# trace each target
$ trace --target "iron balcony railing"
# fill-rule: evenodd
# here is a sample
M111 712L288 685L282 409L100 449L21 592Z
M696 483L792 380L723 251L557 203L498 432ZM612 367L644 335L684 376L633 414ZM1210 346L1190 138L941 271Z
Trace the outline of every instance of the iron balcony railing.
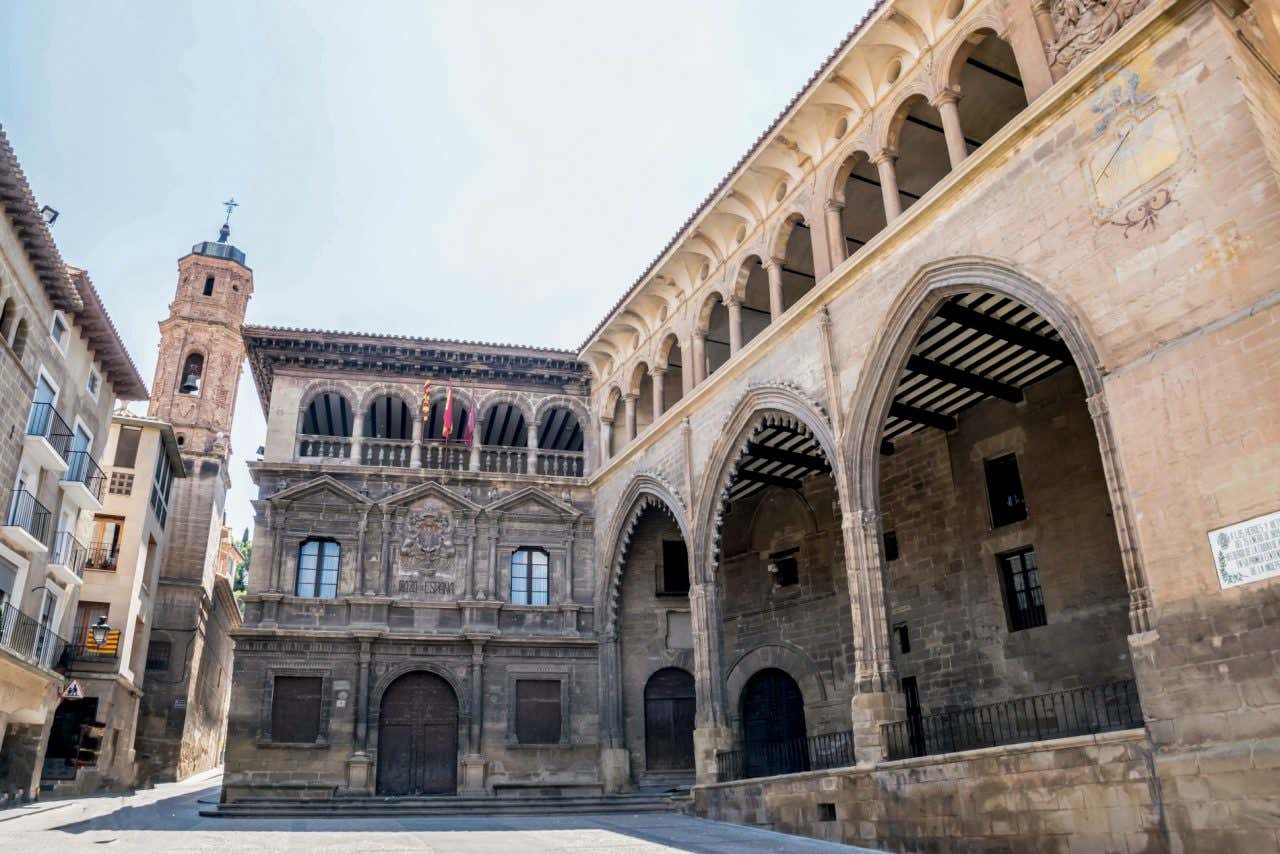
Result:
M26 433L31 436L39 436L45 438L59 455L66 459L70 451L73 436L70 428L50 403L33 402L30 409Z
M1135 681L1128 680L1114 683L1038 695L951 712L924 716L910 716L905 720L882 725L890 760L956 752L966 750L1142 727L1144 720Z
M120 630L109 630L102 644L98 644L94 640L91 629L85 629L78 642L67 645L64 660L69 666L78 663L115 664L119 659Z
M68 470L64 477L65 481L82 483L97 501L101 502L102 493L105 481L105 475L88 451L72 451L66 456L69 466Z
M7 603L0 604L0 646L19 658L44 668L51 669L62 662L62 657L68 642L49 627Z
M80 543L70 531L60 531L55 533L50 551L49 564L67 566L79 577L83 577L88 551L84 545Z
M717 777L720 782L850 766L854 764L852 732L843 731L804 738L767 742L748 742L733 750L717 753Z
M117 548L114 544L102 543L95 543L87 549L85 565L88 569L103 570L115 570L117 561Z
M47 546L52 513L38 501L33 494L24 489L14 489L9 492L8 511L4 521L6 525L19 527L25 530L42 544Z

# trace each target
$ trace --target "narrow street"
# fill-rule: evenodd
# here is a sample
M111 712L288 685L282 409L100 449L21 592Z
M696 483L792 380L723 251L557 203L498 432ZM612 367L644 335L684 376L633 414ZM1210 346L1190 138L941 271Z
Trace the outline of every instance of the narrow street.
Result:
M158 852L402 852L545 854L552 852L642 854L662 852L704 852L708 854L749 854L753 852L792 852L810 854L867 851L860 849L683 816L667 814L478 818L296 819L269 820L202 818L197 811L217 798L220 775L206 774L180 783L166 784L126 797L95 797L44 802L0 812L0 837L8 851L47 854L87 851Z

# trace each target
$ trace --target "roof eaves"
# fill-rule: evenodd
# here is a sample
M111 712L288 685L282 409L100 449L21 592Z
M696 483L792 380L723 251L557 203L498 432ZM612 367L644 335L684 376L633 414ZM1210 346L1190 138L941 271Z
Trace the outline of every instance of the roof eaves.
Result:
M144 400L150 396L147 388L99 294L85 270L68 265L65 269L80 298L83 307L72 314L84 329L97 359L103 366L117 398L124 400Z

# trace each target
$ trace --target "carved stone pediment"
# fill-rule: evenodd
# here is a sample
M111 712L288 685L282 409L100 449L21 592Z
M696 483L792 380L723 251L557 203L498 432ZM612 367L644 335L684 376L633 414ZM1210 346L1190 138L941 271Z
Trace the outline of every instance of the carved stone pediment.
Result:
M1147 5L1150 0L1052 0L1051 9L1055 38L1048 48L1048 59L1051 66L1062 74L1070 70L1120 29L1130 18Z

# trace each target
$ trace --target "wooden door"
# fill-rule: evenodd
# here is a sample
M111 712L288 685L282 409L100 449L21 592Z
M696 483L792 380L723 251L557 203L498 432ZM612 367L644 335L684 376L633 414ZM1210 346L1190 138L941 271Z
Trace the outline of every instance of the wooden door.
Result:
M695 689L693 676L680 668L667 668L654 673L645 686L645 754L647 771L690 770L694 768L694 747L693 738L695 707Z
M803 697L795 681L782 670L768 668L754 674L744 687L740 704L740 712L743 726L745 763L748 777L768 776L809 770Z
M379 719L377 793L384 795L410 795L455 794L457 789L458 703L451 686L440 677L430 673L416 672L401 677L388 688L382 699Z

